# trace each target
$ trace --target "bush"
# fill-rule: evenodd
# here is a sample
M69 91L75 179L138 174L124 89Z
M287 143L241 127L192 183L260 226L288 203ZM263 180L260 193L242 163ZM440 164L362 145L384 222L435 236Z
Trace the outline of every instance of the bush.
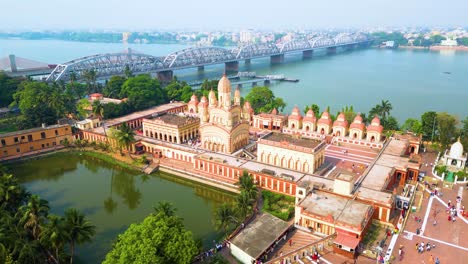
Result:
M295 208L294 207L295 198L275 193L269 191L263 190L262 195L264 202L263 206L263 210L283 220L287 221L293 217Z

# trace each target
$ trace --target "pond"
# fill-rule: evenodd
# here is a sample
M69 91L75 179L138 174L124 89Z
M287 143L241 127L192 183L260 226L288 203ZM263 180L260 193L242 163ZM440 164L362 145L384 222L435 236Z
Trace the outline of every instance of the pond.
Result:
M49 201L51 209L51 213L63 215L64 210L71 207L76 208L85 213L97 228L97 232L93 242L77 248L77 263L100 263L110 249L113 240L132 223L140 222L153 211L153 207L160 201L170 201L177 210L177 215L183 218L186 228L192 231L196 239L201 239L205 247L213 247L213 240L221 238L223 234L215 231L213 225L213 218L215 210L221 203L233 201L235 195L217 189L189 181L167 173L156 173L152 175L147 175L132 171L126 170L98 159L74 153L57 153L52 155L11 165L12 170L29 192L36 194Z

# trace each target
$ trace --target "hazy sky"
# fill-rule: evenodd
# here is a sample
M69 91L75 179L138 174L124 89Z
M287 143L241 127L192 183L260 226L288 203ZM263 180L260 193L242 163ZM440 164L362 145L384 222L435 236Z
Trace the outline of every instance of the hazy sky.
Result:
M128 30L141 29L232 29L253 28L257 29L290 28L358 27L375 26L439 26L468 26L468 0L304 0L232 0L228 1L216 0L64 0L4 0L0 6L0 29L19 29L23 30L42 29L123 29Z

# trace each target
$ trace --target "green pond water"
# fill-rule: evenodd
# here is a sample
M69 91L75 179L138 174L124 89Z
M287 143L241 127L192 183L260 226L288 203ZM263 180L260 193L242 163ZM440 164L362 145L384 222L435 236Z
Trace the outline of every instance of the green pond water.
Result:
M110 248L112 241L132 223L141 221L152 212L154 206L160 201L170 201L177 209L177 214L184 219L184 223L187 229L192 231L195 238L200 238L206 248L213 246L213 240L219 239L223 234L215 231L212 223L215 210L221 203L232 201L234 196L229 193L183 179L167 173L157 173L153 175L145 175L137 172L126 170L97 159L73 153L59 153L53 155L10 165L12 170L22 183L31 193L36 194L49 201L52 214L62 214L67 208L74 207L85 213L97 228L97 232L92 243L79 247L77 251L77 263L100 263Z

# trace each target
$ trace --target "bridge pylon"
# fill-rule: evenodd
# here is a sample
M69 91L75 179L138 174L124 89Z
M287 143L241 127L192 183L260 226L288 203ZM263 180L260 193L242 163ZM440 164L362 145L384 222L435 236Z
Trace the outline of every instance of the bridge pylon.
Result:
M270 57L271 59L271 64L276 64L284 62L284 54L280 54L278 55L274 55Z
M225 65L225 71L226 75L228 73L237 73L239 70L239 62L237 61L229 61L231 62L226 62Z
M171 70L166 70L168 71L163 71L157 72L157 76L158 80L162 83L170 83L172 81L173 77L173 71Z
M302 52L303 54L303 58L305 59L312 58L313 56L313 50L306 50Z
M337 47L328 47L326 50L327 54L336 54L337 50Z

